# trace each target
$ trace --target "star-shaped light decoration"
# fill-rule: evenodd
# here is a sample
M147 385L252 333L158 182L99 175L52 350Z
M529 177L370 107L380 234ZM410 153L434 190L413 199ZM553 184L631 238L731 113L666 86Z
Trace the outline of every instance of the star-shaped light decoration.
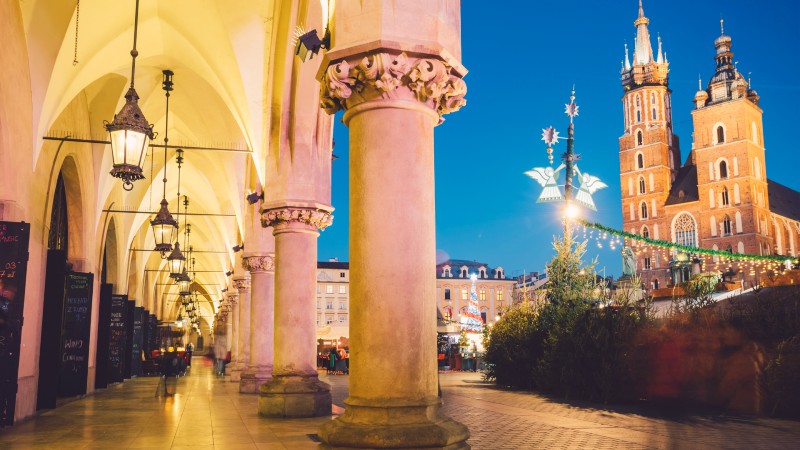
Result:
M560 137L558 132L556 131L554 127L551 126L542 130L542 139L547 145L547 151L549 162L552 166L553 162L553 151L552 146L558 143Z
M566 105L565 106L565 111L568 116L569 116L571 121L575 117L579 115L579 108L577 104L573 101Z
M551 126L542 130L542 139L549 147L553 145L557 144L560 137L558 132L556 131L554 127Z

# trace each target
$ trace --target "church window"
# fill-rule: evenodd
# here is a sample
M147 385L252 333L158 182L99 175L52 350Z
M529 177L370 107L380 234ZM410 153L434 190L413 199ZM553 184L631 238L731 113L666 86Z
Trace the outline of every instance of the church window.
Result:
M727 162L723 160L719 164L719 174L721 179L729 178L728 177L728 175Z
M632 178L628 178L628 186L629 196L632 196L634 193L633 181Z
M717 140L717 144L721 144L725 142L725 131L724 129L721 125L716 128Z
M731 222L730 218L727 214L723 219L722 223L723 227L723 235L727 236L731 234Z
M642 236L649 239L650 235L648 227L644 226L642 230Z
M729 192L727 188L728 187L723 187L721 194L721 205L724 206L729 206Z
M756 179L761 180L762 178L762 169L761 167L759 158L755 157L757 158L754 158L754 167Z
M655 107L653 107L652 110L652 116L653 120L657 120L657 111Z
M651 174L649 174L649 178L650 190L651 192L655 191L655 185L654 176L651 172Z
M641 122L641 111L639 110L638 109L636 113L637 117L637 123L640 122Z
M647 257L645 258L644 259L644 269L646 270L650 270L651 268L651 258Z
M639 180L639 190L640 194L645 194L646 192L646 185L644 177L640 177Z
M738 210L735 214L736 232L740 234L743 232L742 227L742 216L741 214Z
M637 168L639 169L643 169L644 167L644 160L643 155L642 153L638 153L637 156Z
M654 279L653 282L653 287L654 289L658 289L659 288L659 284L658 279Z
M697 229L695 220L687 213L682 213L675 218L674 225L675 243L685 246L690 246L694 247L697 243L696 234Z
M648 217L648 211L647 204L644 202L642 202L641 205L641 219L647 219Z
M640 98L637 94L636 99L636 107L639 108L640 106Z
M732 254L733 253L733 249L731 245L732 244L728 244L725 251L727 251L727 252Z
M738 253L743 254L744 252L744 245L742 241L738 242Z
M637 132L637 146L642 146L643 144L643 134L641 130L640 130L638 131Z

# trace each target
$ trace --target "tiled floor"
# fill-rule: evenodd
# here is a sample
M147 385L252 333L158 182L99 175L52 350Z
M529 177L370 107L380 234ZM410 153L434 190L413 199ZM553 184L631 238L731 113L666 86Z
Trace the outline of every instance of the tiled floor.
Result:
M237 385L215 377L203 359L197 358L191 375L180 379L175 397L155 397L157 378L135 379L45 413L0 432L0 449L144 448L165 449L314 449L318 445L310 438L329 417L297 420L278 420L259 418L256 412L257 396L238 394ZM591 405L561 402L530 393L499 390L480 380L480 375L471 373L445 373L441 377L445 413L467 425L471 431L470 443L473 449L632 448L700 448L783 449L800 447L800 422L736 417L692 417L666 418L638 409L597 409ZM347 392L347 376L320 376L331 384L336 411L340 411Z

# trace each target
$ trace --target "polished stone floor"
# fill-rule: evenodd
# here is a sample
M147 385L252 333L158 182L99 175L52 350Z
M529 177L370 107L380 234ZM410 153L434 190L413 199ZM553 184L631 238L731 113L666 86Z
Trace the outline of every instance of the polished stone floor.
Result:
M214 376L209 365L201 358L196 358L191 374L180 379L174 398L154 396L159 379L155 378L134 379L44 413L0 432L0 449L86 449L90 448L217 449L312 449L318 446L314 439L319 425L330 418L291 420L262 419L256 413L256 396L238 394L236 384ZM550 399L536 394L501 390L481 381L480 374L456 372L442 374L441 380L445 413L467 425L471 431L470 443L473 449L634 448L696 448L784 449L800 447L800 422L742 417L698 416L666 417L652 411L634 408L604 408ZM341 412L342 401L347 395L347 376L330 376L322 374L320 378L332 384L335 413Z

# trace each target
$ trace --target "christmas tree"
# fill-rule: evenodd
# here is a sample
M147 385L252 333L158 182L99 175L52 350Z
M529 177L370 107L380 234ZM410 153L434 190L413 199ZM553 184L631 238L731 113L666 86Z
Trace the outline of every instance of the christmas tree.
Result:
M466 313L461 315L461 329L470 332L481 332L483 328L483 322L478 305L478 299L476 289L476 284L477 276L473 273L470 277L472 283L469 300Z

